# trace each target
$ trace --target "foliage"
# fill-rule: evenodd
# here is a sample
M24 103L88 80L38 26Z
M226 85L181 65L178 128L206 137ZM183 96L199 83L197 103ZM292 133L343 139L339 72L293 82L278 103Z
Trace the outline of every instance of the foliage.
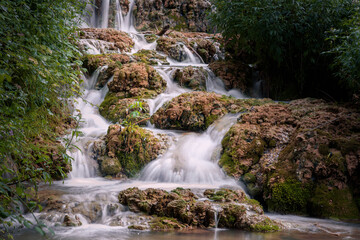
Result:
M127 111L131 113L127 115L125 120L122 123L131 133L135 127L141 122L149 120L149 118L139 120L139 118L141 114L142 111L142 113L146 112L146 110L143 105L143 101L142 103L139 99L132 104L131 103Z
M360 12L359 14L360 8L358 5L356 9L357 14L354 14L351 19L344 21L342 26L339 28L331 30L329 40L335 46L327 53L335 54L335 60L333 66L337 72L337 76L341 78L341 79L353 92L358 93L360 90Z
M66 148L56 144L58 133L62 131L60 126L67 120L70 124L72 120L68 118L70 112L67 99L75 94L79 93L78 89L81 62L77 60L79 57L79 53L72 43L75 39L76 21L82 7L82 1L60 0L16 0L8 1L0 0L0 74L0 207L0 226L1 235L8 234L7 230L15 221L25 226L33 228L43 235L44 225L39 222L33 225L22 217L22 206L25 206L25 211L33 211L37 208L42 208L31 200L30 190L37 191L37 181L51 182L54 176L66 176L66 166L70 159L66 154ZM54 155L59 155L61 159L56 159ZM51 149L58 145L55 149Z
M303 95L308 91L316 91L315 87L321 87L331 79L328 67L332 60L331 56L320 53L330 50L331 46L326 40L331 29L344 28L343 21L351 18L359 5L359 1L345 0L322 1L314 0L256 0L235 0L231 1L221 0L211 0L217 9L210 16L213 23L223 35L229 46L238 53L245 51L255 57L256 61L276 85L283 92L287 90L299 95ZM279 93L275 92L276 97L281 97ZM347 63L343 62L347 66L351 66ZM318 83L323 80L322 84Z

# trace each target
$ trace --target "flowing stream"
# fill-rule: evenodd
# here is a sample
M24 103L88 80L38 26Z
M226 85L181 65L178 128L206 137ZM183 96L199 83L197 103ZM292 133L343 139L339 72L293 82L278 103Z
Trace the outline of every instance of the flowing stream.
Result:
M79 131L83 133L75 143L80 150L76 149L69 153L74 159L72 166L72 170L67 179L41 188L59 198L59 207L44 214L36 213L37 217L53 228L56 234L52 239L179 239L318 239L335 239L340 235L352 239L356 236L360 236L359 226L334 221L286 216L270 215L271 218L286 221L290 230L285 232L269 234L251 233L247 232L221 229L216 231L208 230L203 230L187 233L168 233L131 231L127 227L134 224L140 224L147 219L129 211L125 207L118 203L117 195L119 191L132 187L147 188L158 188L169 190L179 187L190 188L195 192L210 188L228 187L235 189L243 188L235 180L227 176L220 168L217 162L220 156L222 138L228 130L236 121L239 115L228 115L215 122L204 133L193 133L165 130L160 130L149 124L147 129L169 135L174 139L167 152L147 165L142 171L138 178L124 181L114 180L108 180L99 176L97 162L92 158L91 149L94 142L105 135L110 124L100 115L97 107L104 99L108 90L107 85L99 90L94 89L101 69L97 69L90 78L85 80L83 86L84 96L75 100L75 107L81 112L82 120ZM245 97L242 93L236 90L227 91L220 79L216 77L202 60L183 45L187 58L181 62L168 58L170 65L154 67L167 82L167 88L165 92L148 101L151 116L165 103L180 94L191 91L181 87L173 81L172 76L175 69L191 66L203 67L207 72L206 90L239 98ZM119 0L116 0L116 28L126 32L133 38L135 45L131 53L134 53L141 49L156 49L156 43L147 43L143 34L137 32L133 24L134 18L132 11L135 0L130 0L130 12L123 15ZM107 28L110 0L102 0L101 19L101 28ZM83 225L75 227L65 227L61 225L66 214L76 218ZM28 230L15 235L15 239L39 239L38 234ZM101 52L96 46L92 46L92 53Z

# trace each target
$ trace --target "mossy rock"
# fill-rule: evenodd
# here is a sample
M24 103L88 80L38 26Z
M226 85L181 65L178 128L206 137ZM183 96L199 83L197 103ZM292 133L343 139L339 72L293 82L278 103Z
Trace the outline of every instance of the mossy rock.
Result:
M310 200L310 212L312 216L319 217L333 218L346 219L359 219L360 215L358 207L349 188L339 189L336 188L330 189L324 184L321 184L316 187L313 195Z
M100 114L105 118L113 123L121 123L125 120L140 124L141 125L146 125L146 119L149 119L150 116L149 113L150 110L148 105L145 100L141 100L132 98L124 98L123 99L124 95L120 93L108 93L104 100L101 104L99 110ZM141 102L143 108L132 107L136 102Z
M308 184L303 184L296 180L289 179L282 183L277 183L272 186L270 190L271 194L270 198L266 200L267 205L269 211L290 214L288 213L299 214L305 214L307 211L307 205L309 200L311 196L311 186Z
M154 34L147 34L144 36L146 40L148 43L152 43L156 41L158 37Z
M104 176L114 176L121 172L122 169L120 164L118 160L119 159L114 158L106 157L101 161L101 172L103 175Z
M136 58L136 60L144 63L150 65L159 65L159 63L162 65L169 65L169 63L167 60L166 56L161 55L154 50L147 50L144 49L140 50L136 53L134 55Z
M150 223L151 230L160 231L179 230L186 229L186 225L185 225L181 223L176 219L175 218L163 217L155 217Z
M115 154L121 165L123 170L124 174L129 177L133 177L137 175L142 169L146 164L155 159L158 155L161 149L161 145L158 139L151 134L148 130L143 129L139 127L131 128L125 128L121 133L119 137L120 142L122 143L120 149L117 149Z

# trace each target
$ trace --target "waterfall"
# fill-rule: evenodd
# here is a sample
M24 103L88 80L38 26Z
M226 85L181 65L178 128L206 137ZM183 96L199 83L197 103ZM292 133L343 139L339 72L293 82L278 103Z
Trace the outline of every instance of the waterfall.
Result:
M225 173L219 167L217 162L219 154L215 151L220 148L221 142L222 139L230 127L236 122L238 115L230 114L214 122L207 130L206 132L200 134L196 133L189 133L181 136L175 144L162 156L148 164L141 173L140 179L144 181L165 182L173 182L204 183L208 183L212 184L222 182L225 184L234 182L227 177Z
M116 18L115 27L118 31L119 30L126 32L130 32L135 33L137 32L135 28L133 23L134 19L133 13L133 9L135 2L135 0L130 0L129 5L129 11L125 16L122 12L122 9L120 4L120 0L116 0Z
M110 4L110 0L104 0L102 1L101 12L101 28L106 28L108 27L109 11Z

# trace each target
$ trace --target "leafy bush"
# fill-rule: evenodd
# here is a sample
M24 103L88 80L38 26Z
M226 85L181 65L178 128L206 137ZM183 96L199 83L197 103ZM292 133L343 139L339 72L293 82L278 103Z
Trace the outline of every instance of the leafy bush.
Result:
M319 1L315 0L234 0L230 1L224 0L211 0L217 9L210 16L213 24L222 32L230 47L237 52L245 51L255 57L256 61L267 74L271 78L273 97L282 98L294 94L292 98L304 95L310 95L318 88L322 88L333 79L328 67L333 60L331 56L322 53L331 49L330 43L326 40L331 29L344 27L341 22L351 18L359 5L359 1L345 0Z
M64 147L59 146L56 150L52 149L56 143L59 127L68 117L70 112L67 99L78 92L80 69L79 53L73 44L75 40L76 21L82 8L82 1L62 0L12 0L0 2L0 142L0 223L4 227L0 229L1 235L5 234L14 221L18 221L26 226L31 227L30 222L24 220L20 213L21 205L25 205L26 211L32 211L38 207L34 202L30 201L29 189L37 190L37 181L51 182L54 175L65 176L67 156ZM39 223L33 227L43 234L43 225ZM56 162L54 158L54 150L64 161ZM29 182L27 191L24 182Z

